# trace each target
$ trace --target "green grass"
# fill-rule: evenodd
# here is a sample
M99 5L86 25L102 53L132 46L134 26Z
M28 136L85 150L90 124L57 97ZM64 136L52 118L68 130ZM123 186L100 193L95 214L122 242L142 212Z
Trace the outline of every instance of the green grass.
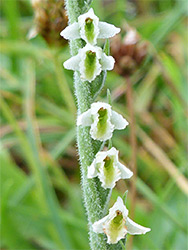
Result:
M67 249L89 249L87 225L79 182L80 176L75 137L76 102L74 95L72 73L63 69L62 64L69 56L68 47L49 46L42 37L38 36L31 40L27 40L27 35L33 24L32 8L29 1L1 0L1 26L0 30L1 44L1 77L0 81L1 101L1 149L0 156L1 178L1 238L0 243L2 249ZM133 249L137 250L173 250L187 250L187 215L186 211L187 203L186 191L187 187L187 154L186 150L187 138L187 112L188 92L186 76L188 56L186 48L186 1L138 1L137 5L123 0L109 1L104 7L101 1L93 1L93 7L101 19L122 27L127 22L138 30L140 36L149 41L149 54L146 61L131 78L134 84L133 89L137 141L138 141L137 157L138 173L136 184L137 191L135 221L152 229L147 235L134 237ZM125 80L114 72L108 72L105 87L102 91L99 99L105 101L107 88L111 90L112 103L115 109L129 119L129 112L125 95ZM130 127L123 131L117 131L112 140L113 144L120 152L121 160L130 168L132 148L130 142ZM130 209L130 181L120 181L113 192L111 204L128 189L127 205Z

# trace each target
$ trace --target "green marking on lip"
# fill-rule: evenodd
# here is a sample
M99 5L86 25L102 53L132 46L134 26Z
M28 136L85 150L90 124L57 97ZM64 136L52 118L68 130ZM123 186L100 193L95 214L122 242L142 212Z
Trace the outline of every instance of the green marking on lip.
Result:
M107 109L103 108L100 108L98 112L99 116L98 118L99 120L97 126L98 132L98 136L100 137L104 135L106 133L107 127L108 112Z
M86 69L85 73L86 77L88 80L92 79L96 68L97 60L96 56L96 52L92 52L91 50L86 52L85 65L85 69Z
M112 157L107 156L104 160L105 164L104 165L104 170L103 168L105 180L106 185L110 186L114 179L115 172L114 165L114 157L110 156Z
M88 42L92 43L95 37L94 30L94 28L93 19L89 18L88 17L85 21L85 35L88 41Z
M116 215L113 220L113 223L117 224L121 224L123 220L123 216L121 211L117 210L116 213Z

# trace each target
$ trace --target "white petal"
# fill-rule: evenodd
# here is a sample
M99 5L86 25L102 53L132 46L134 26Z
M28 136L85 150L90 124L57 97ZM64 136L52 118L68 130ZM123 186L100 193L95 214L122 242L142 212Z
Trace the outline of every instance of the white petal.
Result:
M87 178L91 179L92 178L96 177L98 173L96 165L96 161L94 160L92 164L88 167L88 171Z
M115 147L113 147L109 150L105 152L107 152L107 155L118 156L118 149L117 151Z
M66 61L65 61L63 65L64 67L65 68L71 70L79 70L80 56L80 54L77 54L77 55L70 58Z
M104 224L108 219L109 216L108 215L106 216L100 220L95 222L92 226L93 227L93 231L97 233L104 233Z
M89 11L83 14L78 17L78 22L82 24L83 23L85 22L85 19L89 17L90 18L94 20L97 19L95 20L100 20L98 18L94 13L93 9L91 8L90 7Z
M117 210L120 210L123 214L124 218L126 219L128 215L128 211L126 207L123 202L122 198L120 197L118 197L116 202L114 203L113 207L109 209L109 213L110 217L114 217L114 214L115 216Z
M88 12L87 13L89 17L93 18L97 17L94 13L93 8L90 8Z
M78 116L77 121L77 126L81 126L79 125L86 126L90 126L92 124L91 109L88 110L80 115Z
M136 223L129 218L127 217L126 223L127 231L128 233L132 235L139 234L144 234L152 230L149 228L144 227Z
M101 163L106 157L108 155L108 151L101 151L103 152L98 152L96 155L95 160L96 158L96 163Z
M120 130L126 128L127 125L129 124L125 118L123 118L123 116L114 111L112 111L111 121L112 123L115 127L115 129L119 129Z
M118 167L121 173L121 178L124 179L128 179L132 177L133 173L133 172L126 167L124 165L119 162L118 165Z
M96 103L92 103L91 106L91 110L92 114L94 114L98 113L99 109L102 108L107 109L110 114L111 110L111 105L108 104L103 102L94 102Z
M109 151L108 149L108 154L109 156L113 156L114 158L114 163L118 168L119 159L118 161L118 156L119 152L116 148L112 147Z
M112 56L107 56L104 52L101 57L102 70L112 70L114 67L115 60L114 59Z
M74 23L68 26L63 30L61 31L60 35L66 39L73 40L73 39L77 39L81 37L80 35L79 26L77 22Z
M99 22L99 33L98 38L109 38L114 36L118 33L120 32L120 28L118 28L111 24L109 24L105 22Z

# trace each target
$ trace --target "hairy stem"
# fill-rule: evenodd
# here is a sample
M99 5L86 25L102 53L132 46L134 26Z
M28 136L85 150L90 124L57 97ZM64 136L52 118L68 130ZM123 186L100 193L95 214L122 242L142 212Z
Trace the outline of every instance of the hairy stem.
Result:
M88 127L77 127L77 138L78 148L80 159L81 164L82 186L86 211L87 213L89 225L90 243L92 249L107 249L107 244L103 234L97 234L92 231L92 224L103 216L102 201L100 191L98 188L97 181L96 179L87 179L87 171L88 167L92 162L95 156L95 154L100 148L100 142L98 145L94 145L93 141L90 135ZM77 72L75 72L75 91L77 99L78 105L78 112L81 113L85 111L90 108L90 104L92 103L92 99L88 83L81 82L79 76Z
M97 178L89 179L87 177L88 168L93 161L96 154L102 147L102 143L92 139L89 132L90 128L86 127L78 126L77 129L77 142L79 155L81 166L81 175L82 179L81 181L85 206L88 220L90 241L90 245L92 250L121 250L122 248L120 243L112 245L107 244L107 238L105 234L98 234L93 232L92 228L92 224L102 218L106 214L109 200L111 195L110 189L105 190L101 186ZM76 100L77 100L78 115L88 110L102 88L104 84L106 73L102 72L92 83L86 82L81 81L79 72L74 72L74 83ZM91 0L66 0L66 7L70 24L77 21L79 15L83 14L84 12L88 11ZM70 47L71 55L73 56L77 54L79 49L85 46L85 42L81 39L77 39L70 42Z
M77 127L77 141L80 160L81 165L82 187L84 199L85 206L87 214L89 227L90 243L91 249L95 250L99 249L103 250L108 249L105 236L104 234L97 234L93 232L92 228L92 224L96 221L102 218L103 214L103 202L102 197L107 196L109 191L102 190L104 191L101 194L102 188L100 188L96 179L87 179L87 171L88 167L92 162L96 154L99 150L101 146L101 143L97 143L93 141L90 135L88 127L83 127L79 126L81 127ZM81 81L79 73L75 71L74 76L74 82L76 99L77 99L78 114L82 113L89 109L93 100L93 93L91 93L91 84L87 82L83 82ZM86 9L86 5L84 5L82 1L66 0L66 6L70 24L77 21L78 16L83 13ZM70 44L71 54L76 55L79 49L84 46L84 42L78 39L75 41L71 41Z

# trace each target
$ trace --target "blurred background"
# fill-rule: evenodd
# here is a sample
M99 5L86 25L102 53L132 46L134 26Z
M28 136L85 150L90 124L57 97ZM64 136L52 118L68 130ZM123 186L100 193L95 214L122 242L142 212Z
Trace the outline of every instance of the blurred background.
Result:
M54 249L76 249L85 250L89 249L87 223L82 200L79 165L75 139L75 126L76 110L72 76L72 72L63 69L62 63L70 57L68 43L58 34L67 24L63 0L1 0L1 24L0 28L1 46L0 84L1 98L1 148L0 155L1 177L1 249ZM121 35L111 40L111 53L116 59L115 69L107 74L107 80L98 100L106 101L106 90L110 89L114 108L131 122L126 130L114 132L113 144L120 152L120 160L135 172L135 177L128 181L120 180L112 193L111 206L115 201L118 195L122 196L128 188L127 206L130 211L130 217L142 225L149 227L153 230L144 236L137 236L132 239L128 237L127 245L129 249L150 250L187 250L187 196L188 191L186 146L187 140L187 103L188 99L187 68L188 53L186 48L187 40L187 2L183 0L100 0L94 0L92 6L101 20L114 24L122 29ZM105 41L100 41L102 46Z

